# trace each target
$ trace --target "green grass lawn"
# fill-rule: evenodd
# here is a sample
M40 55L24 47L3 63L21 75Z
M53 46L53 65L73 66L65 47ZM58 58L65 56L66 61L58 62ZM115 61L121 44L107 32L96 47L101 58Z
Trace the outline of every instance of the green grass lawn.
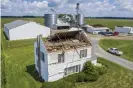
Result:
M34 70L35 72L34 65L34 59L33 44L27 44L29 45L19 47L5 48L4 50L6 58L5 59L5 64L6 82L6 88L39 88L43 85L34 78L36 78L35 75ZM106 74L102 76L95 82L89 83L85 83L77 84L76 88L133 88L133 72L113 63L110 62L102 59L99 59L100 62L105 65L109 68L109 70ZM18 43L13 43L17 46L20 44ZM23 45L25 43L27 43L27 41L23 41ZM13 42L15 42L14 40Z
M34 70L35 72L34 61L34 54L33 49L34 51L34 45L35 39L24 40L14 41L10 41L6 40L5 36L4 35L2 31L2 46L4 50L5 57L4 62L5 60L5 67L1 67L4 68L5 68L3 73L7 73L5 74L6 78L6 88L40 88L42 84L36 80L35 74ZM4 63L3 61L2 63Z
M133 88L133 71L128 70L118 65L108 61L104 59L100 59L102 58L98 59L98 61L109 68L109 69L106 74L102 75L96 82L86 83L80 83L76 85L76 88Z
M99 43L102 48L107 51L108 48L113 47L120 49L123 53L124 54L120 57L122 57L128 60L133 62L133 40L118 40L108 39L104 39L99 41L101 42Z
M5 73L4 71L6 78L6 88L39 88L43 85L41 83L36 80L36 76L34 72L35 71L34 62L34 54L33 50L34 48L33 44L35 40L36 39L26 40L14 41L10 41L6 40L2 30L1 34L2 38L1 40L2 42L2 47L4 48L5 60L4 58L5 64ZM99 80L95 82L91 83L87 83L77 84L77 88L114 88L133 88L133 83L132 85L133 79L133 72L129 70L123 68L117 65L105 60L100 60L100 62L104 64L110 68L110 70L105 75L101 76ZM21 18L22 19L26 20L30 20L38 22L42 24L44 23L43 20L43 18ZM19 18L2 18L2 26L1 24L2 28L4 24L10 22ZM93 24L93 22L96 23L95 19L91 19L90 23ZM126 20L132 23L133 23L132 21L128 20Z
M133 20L121 19L85 19L85 23L88 24L101 24L106 26L112 29L113 31L114 29L114 27L118 25L119 26L133 26ZM2 22L1 27L3 28L5 23L8 23L15 20L19 20L22 19L20 20L34 21L43 25L44 25L44 18L1 18L1 24Z

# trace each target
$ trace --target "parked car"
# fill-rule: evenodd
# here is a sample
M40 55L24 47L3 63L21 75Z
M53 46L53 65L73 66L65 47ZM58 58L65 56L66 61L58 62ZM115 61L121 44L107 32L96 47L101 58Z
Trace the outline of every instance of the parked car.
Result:
M113 32L99 32L99 34L106 36L113 36Z
M111 54L119 55L119 56L123 54L123 52L116 48L108 48L108 52L113 53Z
M108 33L104 35L108 36L113 36L113 32L107 32Z

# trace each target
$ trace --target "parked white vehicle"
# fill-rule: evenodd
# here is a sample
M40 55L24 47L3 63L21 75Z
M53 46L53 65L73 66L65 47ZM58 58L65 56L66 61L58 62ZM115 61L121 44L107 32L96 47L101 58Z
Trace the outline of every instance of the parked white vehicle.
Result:
M111 54L119 55L119 56L123 54L123 52L116 48L108 48L108 52L113 53Z

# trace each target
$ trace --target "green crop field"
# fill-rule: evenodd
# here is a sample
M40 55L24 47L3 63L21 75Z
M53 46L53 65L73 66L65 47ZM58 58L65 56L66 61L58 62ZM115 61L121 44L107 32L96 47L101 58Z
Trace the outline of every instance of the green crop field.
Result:
M104 39L99 41L101 42L99 43L102 48L107 51L108 48L113 47L120 49L123 53L124 54L120 57L124 57L123 58L133 62L133 40L118 40L108 39Z
M115 26L133 26L133 20L117 19L89 19L91 20L87 19L84 21L89 24L101 24L110 28L110 29L114 30Z
M7 41L3 33L3 30L1 30L1 34L2 38L1 37L2 43L2 49L5 56L4 60L2 60L2 63L6 63L5 64L1 66L4 66L2 70L2 73L6 73L5 74L6 81L4 81L6 84L6 88L39 88L43 85L36 79L36 74L34 73L35 69L34 64L34 54L33 50L34 48L33 44L35 40L35 39L26 40L14 41ZM120 66L110 62L102 59L102 60L99 61L109 67L109 70L105 75L101 76L99 80L95 82L89 83L87 83L77 84L77 88L115 88L133 88L133 83L132 85L133 79L133 72L124 68ZM29 20L37 22L41 24L43 24L43 18L2 18L2 29L4 25L4 24L10 22L14 20L19 19ZM130 25L129 23L132 23L133 23L133 21L131 20L124 20L125 24ZM94 24L92 23L97 23L98 21L95 21L98 19L91 19L91 21L89 23ZM108 23L104 22L107 24L112 24L112 21ZM115 23L120 22L122 21L120 20ZM99 20L99 23L103 23L101 22ZM88 20L86 21L88 22ZM126 22L130 22L128 23ZM4 70L5 72L3 72ZM2 88L4 88L3 86Z
M113 30L114 30L114 27L118 25L119 26L133 26L133 20L119 19L85 19L85 23L88 24L101 24L110 28ZM20 20L34 21L43 25L44 25L44 18L1 18L2 25L1 25L3 29L5 23L8 23L15 20L19 20L22 19Z

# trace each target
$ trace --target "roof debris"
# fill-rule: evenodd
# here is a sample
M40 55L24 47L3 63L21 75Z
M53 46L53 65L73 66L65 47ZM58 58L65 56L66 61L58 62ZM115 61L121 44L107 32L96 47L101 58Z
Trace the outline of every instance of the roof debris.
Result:
M86 36L83 31L79 30L75 31L70 31L64 32L56 33L50 37L49 36L48 40L44 41L44 43L46 46L48 52L51 52L63 50L63 51L77 48L91 46L91 44L87 37Z

